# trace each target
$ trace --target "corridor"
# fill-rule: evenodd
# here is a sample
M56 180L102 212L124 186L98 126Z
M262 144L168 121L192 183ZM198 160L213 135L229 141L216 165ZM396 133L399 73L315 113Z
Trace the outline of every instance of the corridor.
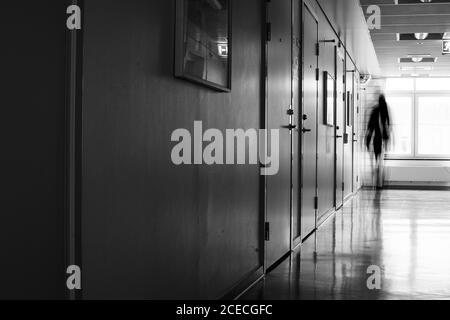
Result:
M4 1L3 76L7 83L2 95L4 140L2 144L2 199L0 231L1 273L0 300L95 300L250 301L318 299L333 300L450 299L450 0L95 0Z
M447 253L450 247L450 191L384 190L378 198L373 190L364 190L346 204L342 210L325 222L315 235L307 240L301 250L294 253L264 279L240 298L245 300L262 299L268 300L287 299L302 299L306 300L325 299L409 299L450 299L450 257ZM367 269L372 265L381 267L381 289L369 290L366 283L369 276Z

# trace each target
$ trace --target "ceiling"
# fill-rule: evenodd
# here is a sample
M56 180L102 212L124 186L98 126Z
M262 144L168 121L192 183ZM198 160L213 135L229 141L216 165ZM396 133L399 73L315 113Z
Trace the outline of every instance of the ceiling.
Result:
M367 20L370 15L366 13L369 5L378 5L381 10L381 28L370 30L371 36L379 62L382 76L450 76L450 55L442 55L442 34L450 31L450 1L434 0L430 3L423 3L419 0L359 0ZM418 54L428 54L436 58L436 62L400 63L399 59ZM412 33L438 33L430 39L422 40L416 40ZM401 36L399 41L399 33Z
M344 44L345 48L355 64L359 72L365 74L379 74L380 72L378 61L367 26L365 18L361 8L359 0L319 0L309 2L318 7L314 9L318 12L323 11L334 30ZM324 37L326 33L321 33ZM326 38L319 40L327 40Z

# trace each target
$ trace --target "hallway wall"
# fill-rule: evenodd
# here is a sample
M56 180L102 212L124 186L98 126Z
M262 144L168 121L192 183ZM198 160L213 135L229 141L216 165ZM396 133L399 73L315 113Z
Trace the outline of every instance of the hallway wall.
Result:
M86 299L111 298L218 298L261 265L259 187L260 179L258 166L174 166L171 161L171 148L176 144L169 142L173 130L183 127L193 132L193 120L202 120L204 129L259 128L261 113L261 4L259 0L233 1L233 46L232 93L220 93L173 77L174 27L174 1L114 0L86 1L85 10L84 85L83 112L83 199L82 232L83 294Z
M319 39L320 43L318 97L318 175L317 179L318 197L318 205L317 220L324 218L334 209L335 187L335 170L334 166L335 156L335 128L324 125L324 85L323 72L327 71L336 78L334 49L341 40L343 48L347 53L347 70L354 70L356 61L357 75L361 71L373 70L378 68L378 64L369 35L361 32L366 26L362 12L358 4L349 1L344 5L348 12L344 12L338 5L336 1L318 0L320 1L308 1L313 7L319 21ZM346 146L345 167L347 196L352 193L352 176L361 172L356 168L352 168L353 152L357 154L359 163L362 163L361 156L361 147L360 143L355 143L355 151L350 144ZM345 19L350 11L357 18ZM353 130L349 135L349 143L351 144ZM356 102L358 90L353 95ZM369 61L373 55L375 61ZM335 40L335 43L325 41ZM343 99L339 95L336 99ZM352 73L346 74L349 78ZM343 79L336 79L337 82ZM361 89L358 85L356 89ZM356 187L354 191L358 191Z

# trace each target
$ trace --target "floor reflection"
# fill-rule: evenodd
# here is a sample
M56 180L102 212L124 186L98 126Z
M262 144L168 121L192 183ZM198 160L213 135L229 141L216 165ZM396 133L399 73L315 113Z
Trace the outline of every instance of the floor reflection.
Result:
M423 191L385 190L383 191L363 191L351 201L302 246L301 251L295 253L257 285L244 295L244 299L450 299L450 254L447 250L450 246L450 193L443 191ZM370 275L366 272L370 266L378 266L381 271L381 290L368 290L367 281Z

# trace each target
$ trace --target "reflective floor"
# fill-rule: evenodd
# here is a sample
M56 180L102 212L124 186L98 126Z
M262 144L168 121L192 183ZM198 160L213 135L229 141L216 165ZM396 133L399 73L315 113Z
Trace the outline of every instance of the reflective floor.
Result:
M378 195L373 191L362 191L338 213L327 221L318 231L316 235L308 239L299 252L294 253L291 258L284 262L242 297L244 299L450 299L450 191L424 191L384 190ZM368 284L373 288L379 284L382 288L369 290Z

